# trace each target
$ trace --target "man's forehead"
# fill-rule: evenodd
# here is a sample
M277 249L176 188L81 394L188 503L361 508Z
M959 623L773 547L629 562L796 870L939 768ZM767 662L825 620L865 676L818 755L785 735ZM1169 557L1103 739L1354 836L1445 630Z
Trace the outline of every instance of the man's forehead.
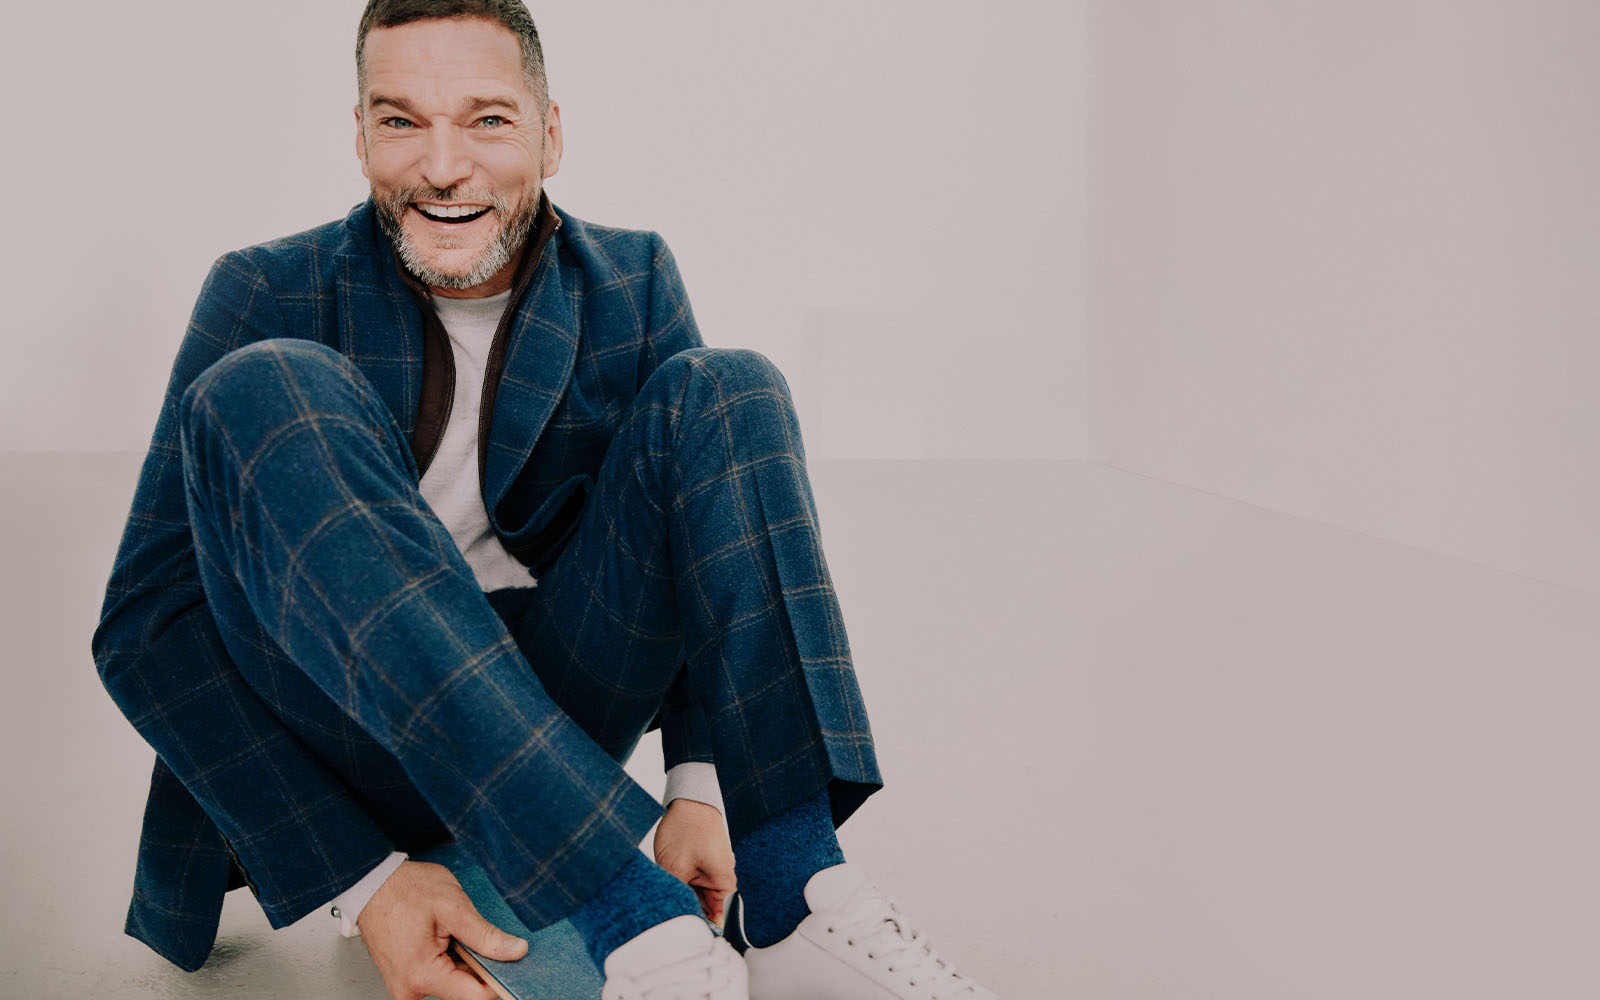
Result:
M531 103L518 36L498 23L476 18L427 19L369 31L364 48L366 99L377 94L410 102L422 101L453 106L466 101L517 95L519 104Z

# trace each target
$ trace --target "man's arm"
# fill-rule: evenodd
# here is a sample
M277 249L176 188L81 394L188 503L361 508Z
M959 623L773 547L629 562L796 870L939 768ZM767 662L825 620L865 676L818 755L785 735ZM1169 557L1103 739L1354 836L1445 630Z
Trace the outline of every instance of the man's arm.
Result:
M704 346L675 258L660 235L652 232L649 236L652 257L645 334L641 347L638 380L640 387L664 360L684 350ZM681 674L670 690L657 723L662 731L664 764L670 772L677 765L687 762L712 762L713 758L709 727L703 713L693 701Z
M641 346L638 379L640 388L665 359L688 349L706 346L697 326L684 284L672 252L659 234L650 232L651 270L644 338ZM682 672L668 693L657 723L662 732L664 762L670 778L676 772L680 777L668 782L668 806L675 797L693 798L721 809L720 794L714 802L707 797L706 771L679 767L692 762L710 764L711 792L715 792L714 760L708 721L693 699L685 676Z
M721 806L708 723L681 676L670 691L659 720L668 779L666 810L654 837L654 859L664 869L694 888L707 918L721 923L727 897L735 890L734 859ZM642 346L638 381L640 386L665 359L684 350L704 346L675 259L660 235L651 234L652 270L645 340Z
M99 673L112 698L215 825L241 865L273 926L283 926L326 902L390 854L391 844L336 776L289 732L243 681L231 663L200 583L186 510L177 414L179 398L196 376L225 353L250 342L287 334L266 280L246 255L235 253L219 259L206 280L176 360L107 589L101 620L91 645ZM160 816L147 817L146 849L156 850L163 833ZM186 953L181 964L203 960L209 939L197 959Z
M686 349L705 346L694 317L684 285L673 255L660 235L650 232L651 272L644 339L640 356L638 383L640 387L665 359Z
M710 762L686 761L669 768L664 796L665 812L654 837L654 852L656 863L695 890L707 919L721 924L725 900L735 890L734 863L715 766Z

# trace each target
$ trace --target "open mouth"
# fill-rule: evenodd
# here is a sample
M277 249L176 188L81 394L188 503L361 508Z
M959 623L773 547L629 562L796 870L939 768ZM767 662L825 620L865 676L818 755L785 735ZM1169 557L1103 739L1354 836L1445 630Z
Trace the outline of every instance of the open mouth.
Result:
M429 220L441 223L456 225L469 223L489 213L492 209L488 206L476 205L448 206L416 203L412 203L412 207Z

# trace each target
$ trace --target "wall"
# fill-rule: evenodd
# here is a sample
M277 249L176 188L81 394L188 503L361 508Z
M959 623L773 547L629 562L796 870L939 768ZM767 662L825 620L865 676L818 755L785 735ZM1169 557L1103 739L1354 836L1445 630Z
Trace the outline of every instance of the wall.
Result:
M971 2L769 5L564 3L534 3L567 132L567 160L549 190L561 206L593 221L660 229L675 249L709 343L767 350L790 373L814 457L1065 457L1082 453L1085 392L1082 356L1082 4L1018 3L995 9ZM32 5L14 17L0 52L0 83L17 95L3 166L10 237L1 248L9 363L0 374L0 449L143 449L183 323L210 261L222 252L336 218L366 194L354 157L352 50L358 0L291 0L266 6L171 0L161 4Z
M1447 2L1273 3L1251 0L1104 2L1091 3L1090 131L1092 452L1097 459L1129 470L1590 591L1600 591L1600 261L1600 65L1594 58L1600 7L1579 2Z

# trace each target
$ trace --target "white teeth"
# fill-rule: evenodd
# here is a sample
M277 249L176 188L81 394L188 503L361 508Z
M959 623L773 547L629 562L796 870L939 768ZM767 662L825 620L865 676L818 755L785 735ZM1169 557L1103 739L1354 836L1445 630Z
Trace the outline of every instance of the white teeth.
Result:
M450 206L424 205L419 203L415 205L423 214L433 218L443 219L458 218L477 214L485 210L485 206Z

